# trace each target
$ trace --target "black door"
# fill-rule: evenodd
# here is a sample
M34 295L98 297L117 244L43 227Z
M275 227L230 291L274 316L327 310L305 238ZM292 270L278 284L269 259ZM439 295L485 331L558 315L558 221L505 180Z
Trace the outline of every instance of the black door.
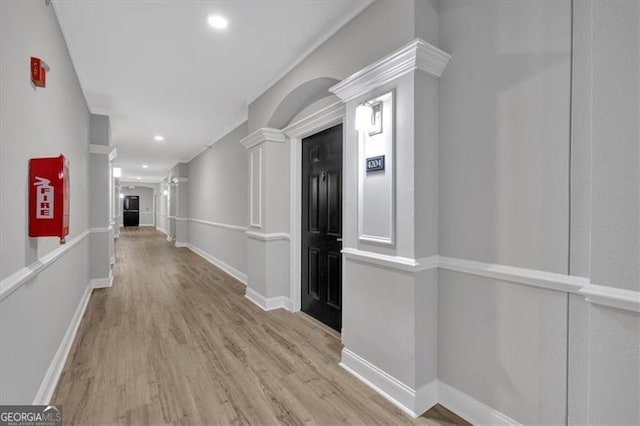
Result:
M302 243L302 273L301 305L302 311L341 332L342 275L341 271L342 225L342 184L341 180L342 170L342 124L304 139L302 143Z
M139 196L125 196L123 206L123 226L139 226Z

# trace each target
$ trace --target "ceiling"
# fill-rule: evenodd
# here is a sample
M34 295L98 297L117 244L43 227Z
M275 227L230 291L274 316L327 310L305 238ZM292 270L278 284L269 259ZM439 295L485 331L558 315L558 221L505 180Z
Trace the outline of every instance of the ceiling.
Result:
M177 162L189 160L247 118L247 104L315 47L370 4L371 0L274 0L214 1L74 1L54 0L55 9L91 112L109 115L111 119L112 140L118 151L116 162L122 169L123 180L160 181ZM223 31L208 26L207 18L211 14L223 15L230 23ZM155 135L163 135L164 142L154 141Z

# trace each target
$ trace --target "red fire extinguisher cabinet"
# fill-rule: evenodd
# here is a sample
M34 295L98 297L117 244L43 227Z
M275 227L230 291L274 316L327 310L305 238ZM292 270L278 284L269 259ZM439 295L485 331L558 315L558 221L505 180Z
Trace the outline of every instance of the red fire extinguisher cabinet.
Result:
M61 154L59 157L43 158L34 158L29 160L29 237L59 237L62 244L69 231L69 177L68 160Z

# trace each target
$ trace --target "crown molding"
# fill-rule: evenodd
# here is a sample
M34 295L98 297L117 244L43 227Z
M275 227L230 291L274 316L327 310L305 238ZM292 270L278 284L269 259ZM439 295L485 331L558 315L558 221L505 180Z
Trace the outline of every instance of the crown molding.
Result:
M286 127L282 131L285 135L291 138L303 138L311 135L340 123L343 121L346 113L346 108L344 103L339 101L310 115Z
M344 102L352 100L408 73L417 69L427 72L439 78L452 56L418 37L411 42L378 61L357 72L329 89Z
M283 143L286 141L286 137L281 130L270 128L261 128L244 138L239 141L246 149L250 149L264 142L268 142Z

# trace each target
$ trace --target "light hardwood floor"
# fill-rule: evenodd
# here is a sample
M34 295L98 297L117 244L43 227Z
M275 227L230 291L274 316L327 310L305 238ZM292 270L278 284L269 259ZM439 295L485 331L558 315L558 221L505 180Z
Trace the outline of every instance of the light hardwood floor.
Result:
M113 288L94 290L53 399L54 404L62 404L66 424L262 424L266 425L285 424L465 424L463 420L438 405L417 420L413 420L344 370L339 366L341 343L338 334L302 314L293 314L283 310L265 312L244 298L244 286L188 249L172 247L160 233L149 228L125 228L117 242L117 262L114 267Z

